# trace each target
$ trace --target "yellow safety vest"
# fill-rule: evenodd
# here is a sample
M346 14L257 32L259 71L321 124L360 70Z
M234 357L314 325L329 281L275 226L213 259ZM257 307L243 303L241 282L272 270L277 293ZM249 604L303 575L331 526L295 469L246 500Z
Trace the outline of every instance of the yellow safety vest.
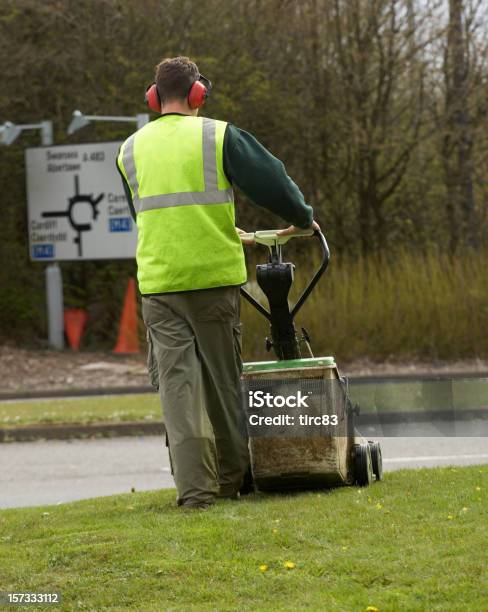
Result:
M118 164L130 187L137 219L138 239L136 255L139 287L142 294L174 292L243 284L246 280L246 270L242 245L236 232L233 190L223 170L223 145L226 123L206 118L180 115L167 115L149 123L128 138L122 145L118 159Z

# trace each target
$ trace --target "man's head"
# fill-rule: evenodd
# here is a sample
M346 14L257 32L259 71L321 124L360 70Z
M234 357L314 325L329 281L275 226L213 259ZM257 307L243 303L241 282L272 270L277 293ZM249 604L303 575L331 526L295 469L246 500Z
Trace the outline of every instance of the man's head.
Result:
M199 109L191 109L188 104L187 97L192 84L200 77L197 65L187 57L180 56L175 58L167 58L161 61L156 67L155 80L161 100L161 104L162 112L170 112L176 108L180 108L180 112L184 112L187 114L197 114Z

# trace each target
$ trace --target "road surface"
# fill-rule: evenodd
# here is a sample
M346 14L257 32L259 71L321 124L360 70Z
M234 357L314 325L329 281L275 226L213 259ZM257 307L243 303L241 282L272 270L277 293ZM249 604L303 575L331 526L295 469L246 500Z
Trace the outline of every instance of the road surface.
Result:
M8 443L0 444L0 508L57 504L86 498L130 492L132 487L137 491L175 487L170 472L168 456L162 437L156 436L105 439ZM377 439L382 443L384 470L392 470L405 468L479 464L488 463L488 437L390 437Z

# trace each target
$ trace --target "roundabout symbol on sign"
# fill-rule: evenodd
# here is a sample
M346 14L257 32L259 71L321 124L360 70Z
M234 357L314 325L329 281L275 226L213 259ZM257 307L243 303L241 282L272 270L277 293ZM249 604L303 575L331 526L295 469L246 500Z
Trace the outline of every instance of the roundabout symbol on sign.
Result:
M95 198L92 194L79 194L79 178L77 174L74 177L75 187L75 194L68 199L68 208L64 211L51 211L42 213L42 217L46 218L61 217L67 217L70 224L77 234L73 241L78 245L78 256L82 257L82 233L92 230L92 222L78 222L74 215L74 209L77 204L87 204L91 206L91 221L96 221L99 214L98 205L104 197L104 192Z

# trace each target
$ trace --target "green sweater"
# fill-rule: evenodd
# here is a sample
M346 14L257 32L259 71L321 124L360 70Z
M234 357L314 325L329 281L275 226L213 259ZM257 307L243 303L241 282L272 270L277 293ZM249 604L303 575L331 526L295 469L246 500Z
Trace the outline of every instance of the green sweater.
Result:
M249 133L239 129L228 123L224 137L223 158L224 171L230 183L242 190L254 203L276 214L288 223L304 228L310 227L313 219L313 212L312 207L306 204L303 195L298 187L287 174L283 163L275 157ZM130 189L117 164L117 167L122 178L125 193L134 220L136 216L132 200Z

